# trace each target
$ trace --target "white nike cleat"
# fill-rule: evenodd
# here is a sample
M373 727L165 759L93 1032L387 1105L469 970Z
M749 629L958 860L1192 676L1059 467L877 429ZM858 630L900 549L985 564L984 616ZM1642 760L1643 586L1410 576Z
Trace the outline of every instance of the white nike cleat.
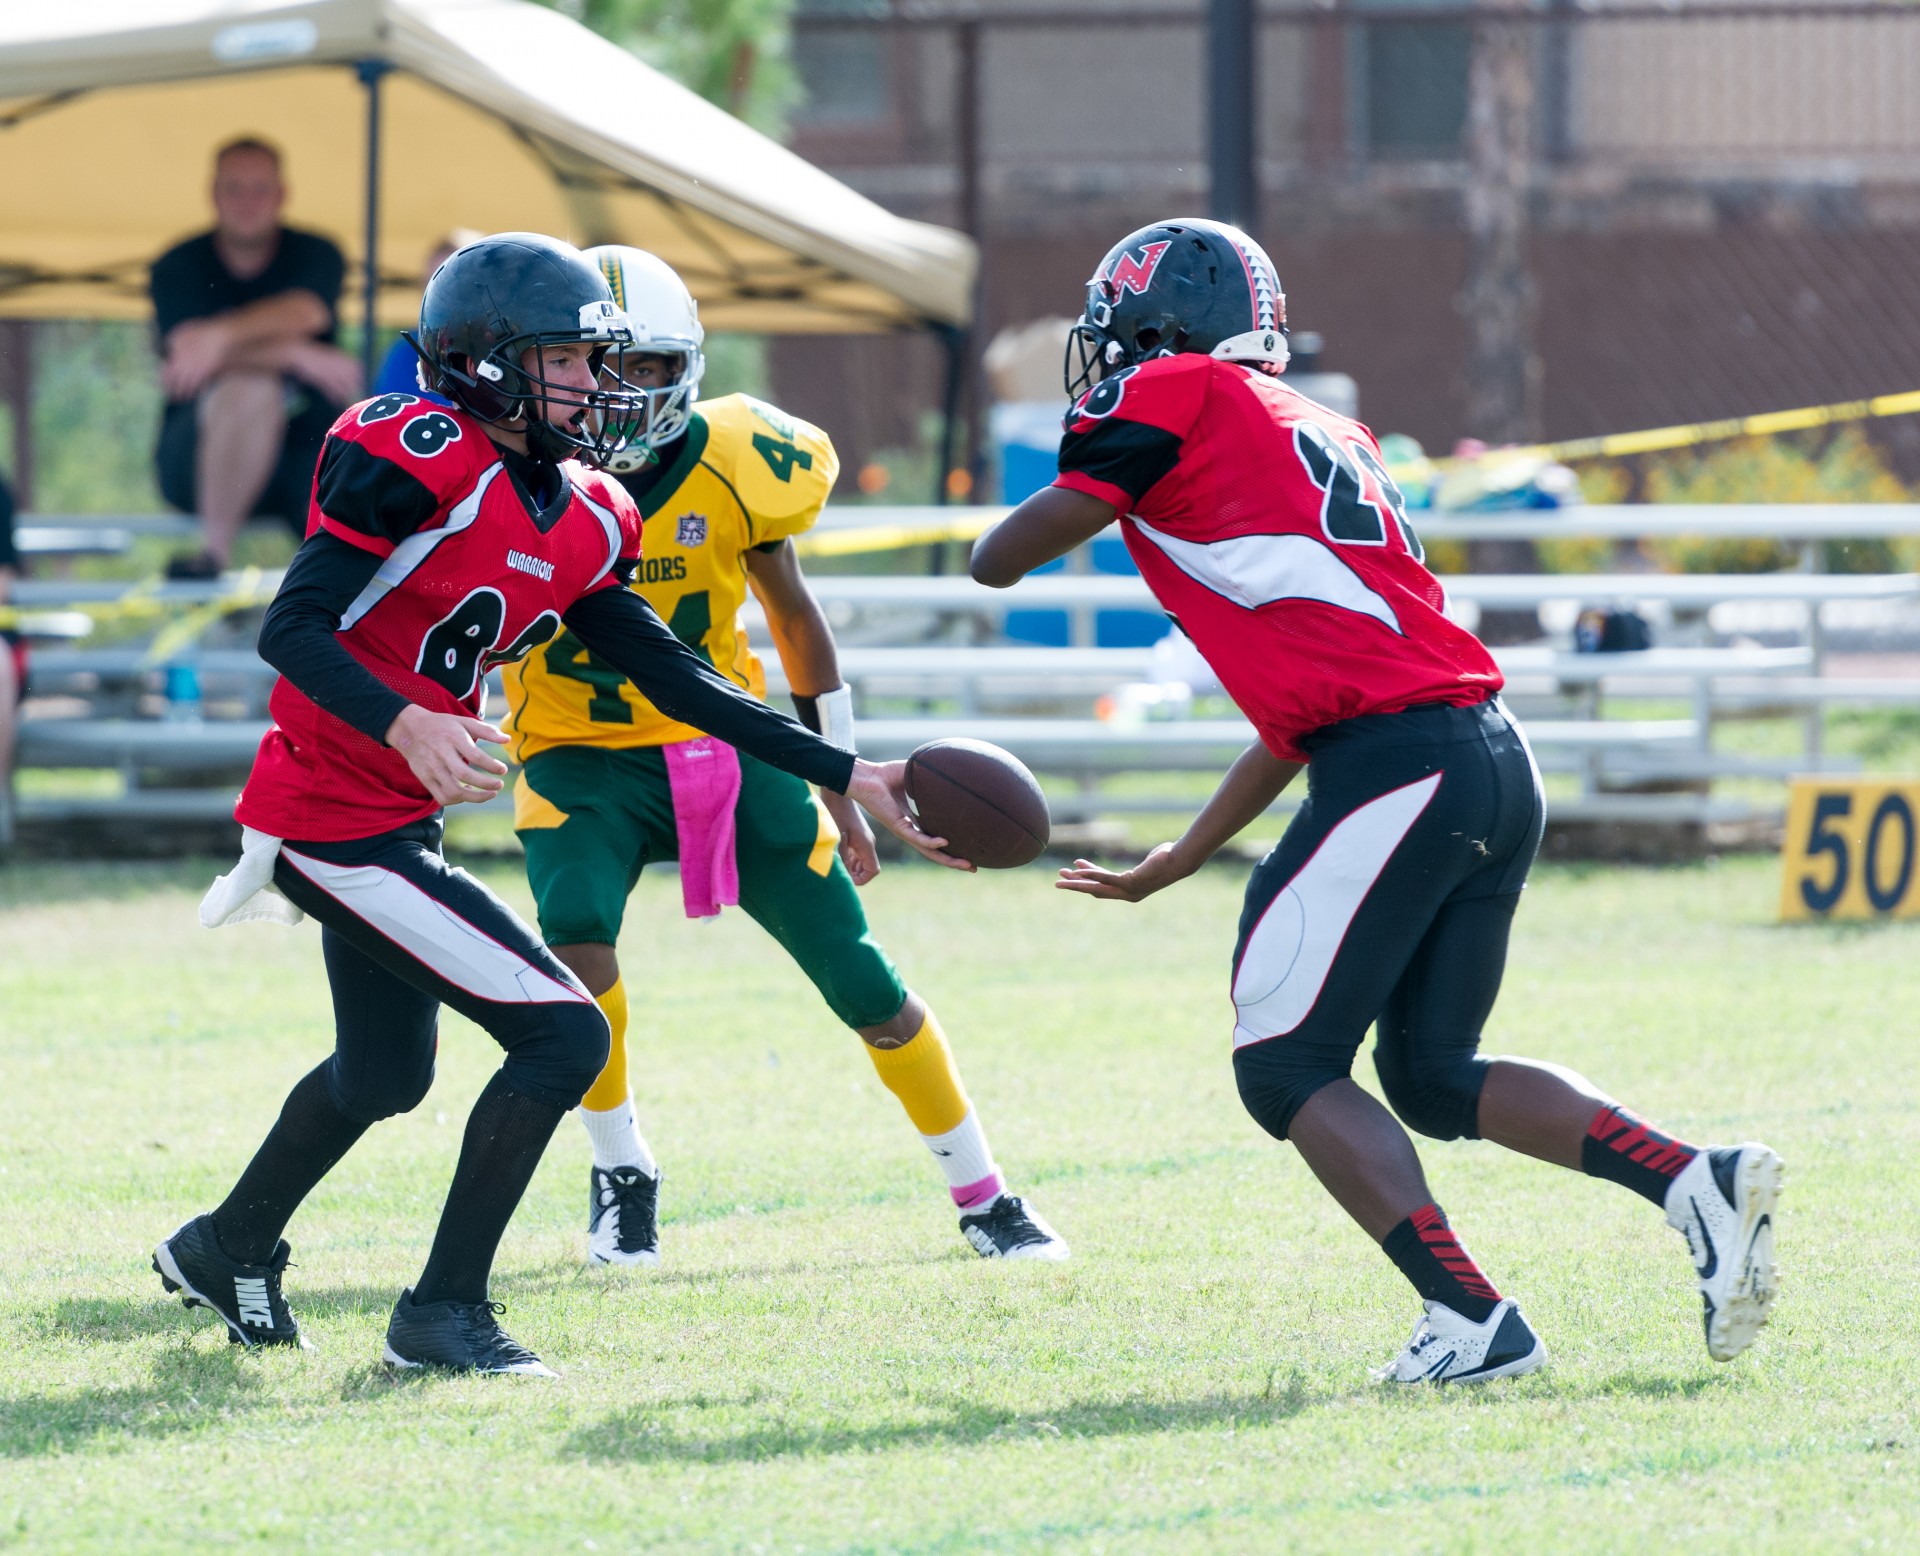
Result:
M650 1267L659 1265L657 1211L661 1172L649 1177L639 1167L626 1166L604 1169L594 1165L590 1172L589 1264Z
M1477 1324L1444 1304L1430 1299L1405 1348L1390 1362L1372 1372L1375 1381L1405 1384L1479 1382L1529 1373L1544 1365L1548 1352L1512 1299L1502 1299L1485 1321Z
M1003 1192L988 1207L962 1215L959 1224L962 1234L983 1258L1061 1262L1069 1258L1070 1248L1054 1229L1019 1197Z
M1739 1146L1702 1149L1674 1180L1665 1197L1666 1220L1687 1237L1699 1282L1707 1347L1712 1359L1727 1363L1748 1347L1768 1321L1780 1280L1774 1260L1773 1222L1785 1172L1781 1158L1766 1145L1750 1142Z

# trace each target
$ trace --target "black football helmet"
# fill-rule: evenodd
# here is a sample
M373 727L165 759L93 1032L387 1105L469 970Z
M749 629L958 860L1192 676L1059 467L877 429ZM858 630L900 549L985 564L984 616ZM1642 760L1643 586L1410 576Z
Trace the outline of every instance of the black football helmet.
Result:
M619 354L632 344L631 332L598 268L570 244L534 233L512 232L488 236L457 250L434 271L423 296L417 336L407 337L422 360L422 383L483 422L495 424L524 419L528 453L553 462L577 455L598 466L625 448L643 423L642 399L621 383ZM534 347L589 344L589 364L601 388L590 391L556 383L522 365L523 354Z
M1067 393L1075 403L1102 378L1156 357L1191 352L1233 361L1282 366L1288 359L1285 300L1272 261L1256 241L1236 227L1205 219L1176 219L1145 226L1126 237L1106 255L1087 285L1087 303L1069 338L1064 371Z

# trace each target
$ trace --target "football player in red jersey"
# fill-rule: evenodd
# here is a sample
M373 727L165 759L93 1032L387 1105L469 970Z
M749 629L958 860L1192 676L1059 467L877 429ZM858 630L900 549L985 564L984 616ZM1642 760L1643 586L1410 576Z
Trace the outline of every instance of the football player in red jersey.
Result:
M1309 794L1283 838L1250 877L1233 964L1234 1064L1244 1105L1270 1134L1293 1142L1323 1185L1399 1267L1426 1303L1409 1343L1378 1376L1406 1382L1486 1379L1534 1370L1546 1350L1513 1301L1502 1296L1451 1232L1402 1124L1436 1139L1479 1138L1637 1190L1687 1236L1698 1272L1709 1354L1730 1361L1765 1324L1776 1287L1771 1226L1782 1164L1763 1144L1701 1149L1658 1132L1564 1067L1476 1052L1501 981L1511 920L1543 830L1544 803L1529 747L1496 698L1503 678L1482 645L1452 621L1370 432L1287 388L1284 299L1270 259L1243 231L1205 220L1170 220L1130 234L1101 261L1068 351L1070 409L1056 484L1024 502L974 548L973 577L1002 588L1120 520L1125 541L1155 596L1196 645L1261 737L1235 764L1185 835L1124 872L1077 860L1057 884L1096 898L1134 902L1185 877L1264 811L1304 766ZM1351 1079L1352 1060L1376 1021L1375 1065L1392 1114Z
M568 630L642 689L655 705L774 766L853 797L928 856L953 864L906 816L902 764L865 764L726 681L679 641L628 583L640 557L640 516L620 485L575 463L608 458L643 420L638 399L621 386L617 353L632 337L598 269L571 246L531 234L501 234L460 249L435 272L423 298L418 346L426 378L454 409L393 393L348 408L330 431L317 471L308 534L263 622L260 651L282 674L270 701L274 719L236 809L245 837L241 868L217 883L201 910L209 926L247 917L318 918L334 1003L336 1051L295 1086L268 1136L224 1202L167 1237L153 1259L167 1289L217 1313L241 1345L303 1343L280 1286L290 1250L280 1234L300 1203L373 1122L416 1107L433 1080L439 1005L449 1004L493 1035L506 1058L475 1104L432 1249L420 1279L395 1304L384 1349L388 1365L551 1375L539 1358L500 1329L487 1284L496 1247L560 1118L578 1103L608 1058L608 1024L585 989L505 904L441 856L442 807L497 794L506 768L475 742L505 740L482 716L486 673Z

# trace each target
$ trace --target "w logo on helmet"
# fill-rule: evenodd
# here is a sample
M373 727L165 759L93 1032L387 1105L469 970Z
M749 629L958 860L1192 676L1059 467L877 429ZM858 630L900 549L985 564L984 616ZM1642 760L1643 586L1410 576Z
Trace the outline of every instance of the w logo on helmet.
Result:
M1129 292L1141 295L1145 294L1162 259L1171 246L1171 241L1157 241L1145 245L1137 256L1131 253L1124 254L1115 264L1107 279L1112 289L1112 296L1116 301Z

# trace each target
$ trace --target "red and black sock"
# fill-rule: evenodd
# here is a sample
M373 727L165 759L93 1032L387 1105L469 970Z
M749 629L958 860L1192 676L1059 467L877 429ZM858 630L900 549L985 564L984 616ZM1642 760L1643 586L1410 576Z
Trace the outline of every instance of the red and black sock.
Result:
M1454 1235L1441 1208L1431 1202L1417 1210L1388 1233L1381 1247L1423 1298L1443 1303L1474 1323L1485 1323L1502 1297Z
M1582 1170L1588 1175L1613 1181L1664 1207L1667 1190L1674 1178L1699 1154L1698 1148L1663 1134L1625 1110L1610 1104L1602 1106L1591 1122L1582 1144Z

